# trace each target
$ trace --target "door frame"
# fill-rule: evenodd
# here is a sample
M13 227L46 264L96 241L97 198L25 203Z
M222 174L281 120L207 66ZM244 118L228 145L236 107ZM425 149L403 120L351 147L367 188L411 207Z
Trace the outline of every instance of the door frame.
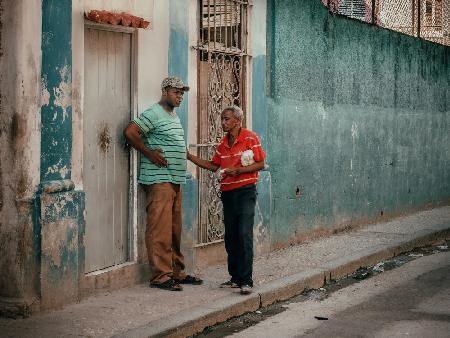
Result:
M138 250L137 246L138 240L138 233L137 229L138 221L137 198L138 194L138 156L137 151L131 148L129 158L129 194L128 192L129 200L128 207L129 211L128 224L128 258L126 262L102 269L87 273L83 271L84 275L96 274L120 268L131 263L136 263L138 259ZM105 31L130 34L131 41L130 70L130 120L138 116L138 33L138 28L127 27L116 25L100 24L84 19L83 36L84 41L84 31L86 28ZM83 128L85 127L83 123ZM83 142L84 145L84 137Z
M253 0L248 0L241 3L245 9L245 14L242 20L242 27L241 38L243 42L241 58L242 58L241 71L241 108L244 113L243 127L251 129L252 121L252 116L251 112L252 104L251 100L252 90L251 86L252 62L252 55L251 40L252 42L251 27ZM201 37L199 33L201 26L201 10L202 0L192 0L195 4L196 12L195 29L196 35L190 42L192 48L195 53L196 63L195 75L197 87L197 94L196 121L197 125L196 144L190 144L189 146L194 149L197 154L201 153L199 146L202 142L200 129L201 127L201 102L200 98L201 82L200 68L201 58L200 54L202 49L200 45L201 41ZM200 168L196 167L196 176L198 179L197 227L195 237L195 242L194 247L197 248L209 246L213 246L224 242L224 238L204 242L200 241L200 235L202 224L201 220L202 214L202 202L201 188L202 181L201 178ZM215 3L211 0L211 4Z

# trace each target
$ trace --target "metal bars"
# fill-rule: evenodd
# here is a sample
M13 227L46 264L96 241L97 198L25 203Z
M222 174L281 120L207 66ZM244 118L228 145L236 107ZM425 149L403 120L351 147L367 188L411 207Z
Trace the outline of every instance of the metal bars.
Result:
M325 1L323 0L324 4L330 8L333 12L366 22L371 23L393 30L406 34L422 38L442 44L450 46L450 0L329 0Z
M400 1L396 0L378 0L376 3L376 16L377 20L376 24L380 26L400 32L406 34L416 36L417 32L417 0Z
M366 5L365 0L340 0L339 3L338 9L338 13L356 19L363 21L366 21Z
M229 0L200 0L200 7L201 18L200 27L200 38L197 48L210 52L210 51L223 52L237 54L246 54L246 44L243 38L243 29L246 23L246 15L248 5L247 1Z
M247 25L248 5L247 1L233 0L199 0L200 10L199 40L197 45L199 64L199 142L196 146L201 157L211 159L215 152L215 147L223 136L220 115L223 108L230 105L237 105L244 108L244 95L245 65L247 53ZM222 205L220 199L219 179L218 174L200 170L199 207L199 215L198 244L204 244L215 243L219 240L223 239L224 231Z

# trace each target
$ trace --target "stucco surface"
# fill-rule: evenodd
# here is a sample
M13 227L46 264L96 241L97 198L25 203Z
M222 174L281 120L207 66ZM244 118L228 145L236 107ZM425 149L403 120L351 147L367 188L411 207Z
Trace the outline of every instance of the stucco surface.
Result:
M41 22L40 1L25 1L0 1L0 165L0 297L11 297L25 303L32 302L36 279L35 253L36 247L33 218L34 196L39 180L39 156L40 134L39 118L40 96L40 73L41 55L40 40Z
M268 147L272 178L273 206L271 225L274 243L286 242L307 232L369 221L377 217L401 213L446 201L450 198L450 150L450 48L339 16L330 15L320 1L308 0L301 3L270 0L268 34L270 76L269 80L270 96L268 106Z

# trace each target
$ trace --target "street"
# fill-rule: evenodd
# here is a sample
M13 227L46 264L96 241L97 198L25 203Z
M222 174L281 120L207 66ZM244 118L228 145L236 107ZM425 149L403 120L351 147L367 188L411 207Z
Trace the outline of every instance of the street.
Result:
M450 337L450 252L443 252L414 260L396 269L384 272L373 277L351 285L332 293L324 300L311 299L304 301L294 302L283 306L286 310L262 321L254 326L233 334L232 337L373 337L428 337L433 338Z

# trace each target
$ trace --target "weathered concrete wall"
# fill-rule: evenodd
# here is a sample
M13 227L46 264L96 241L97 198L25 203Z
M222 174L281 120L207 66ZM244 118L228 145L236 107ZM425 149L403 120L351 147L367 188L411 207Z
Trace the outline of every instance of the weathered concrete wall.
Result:
M263 148L267 151L267 134L268 126L267 121L268 117L266 87L267 83L266 72L266 31L267 1L263 0L254 0L251 9L250 51L252 56L251 61L251 128L259 135ZM257 187L258 195L255 217L254 238L254 250L256 255L264 254L270 251L271 247L271 234L270 229L271 207L271 177L270 168L260 172L259 182Z
M41 107L41 181L71 179L72 123L72 86L71 9L71 0L65 0L57 2L49 0L42 3L42 72L41 76L42 86L42 95L46 98Z
M39 165L40 129L39 122L40 92L41 42L40 38L41 26L41 6L39 0L25 1L2 1L0 3L0 98L0 226L0 312L28 312L28 306L35 301L38 286L36 256L39 245L36 234L36 218L34 212L34 195L39 182Z
M39 206L41 246L40 259L40 285L41 309L53 308L78 300L78 286L80 266L83 266L84 248L80 240L84 230L83 223L84 197L83 192L73 190L75 184L71 181L72 173L72 34L72 0L42 0L42 69L41 73L42 95L47 99L41 103L41 190L38 195Z
M40 280L41 310L57 308L79 299L79 283L81 268L84 262L84 251L79 249L84 247L80 241L84 229L83 224L84 196L83 192L70 190L73 189L73 181L60 181L55 185L51 183L45 184L43 193L40 197L41 205L40 211L41 227L41 251Z
M273 183L273 212L271 225L274 244L285 243L316 231L371 221L378 217L403 213L449 200L450 194L450 48L428 42L342 17L330 15L319 0L306 0L299 3L271 0L268 29L270 57L270 94L268 128L269 159Z

